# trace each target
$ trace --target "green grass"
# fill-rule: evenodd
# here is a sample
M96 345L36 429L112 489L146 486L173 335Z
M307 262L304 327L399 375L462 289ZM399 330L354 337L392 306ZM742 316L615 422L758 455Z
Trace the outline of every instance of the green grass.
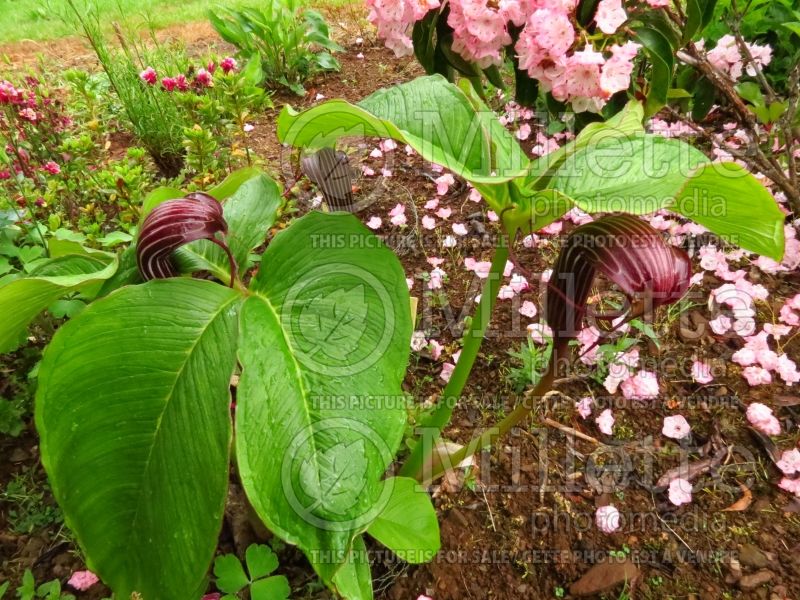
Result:
M76 34L75 28L61 17L68 12L67 0L0 0L0 43L24 40L41 40L56 39ZM97 6L104 24L120 19L120 14L125 15L124 19L143 22L148 18L156 28L162 28L175 23L203 21L209 8L218 5L235 6L258 3L252 1L210 0L97 0L91 1L75 0L77 6Z

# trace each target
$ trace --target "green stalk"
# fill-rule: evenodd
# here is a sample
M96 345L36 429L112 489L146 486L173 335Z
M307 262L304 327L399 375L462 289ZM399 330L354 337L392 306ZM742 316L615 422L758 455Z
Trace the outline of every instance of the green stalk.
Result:
M433 412L420 425L424 428L435 428L439 436L450 420L457 400L461 395L478 353L494 308L502 276L509 254L509 249L505 237L501 237L493 258L490 272L482 291L480 302L472 318L469 330L465 333L462 351L454 370ZM422 440L418 438L417 443L408 459L401 469L400 474L404 476L415 477L419 474L426 458L423 454L424 450Z

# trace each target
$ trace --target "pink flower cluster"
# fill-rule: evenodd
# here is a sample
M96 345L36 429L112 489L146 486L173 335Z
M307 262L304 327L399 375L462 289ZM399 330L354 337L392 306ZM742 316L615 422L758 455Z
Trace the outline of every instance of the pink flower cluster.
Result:
M440 7L440 2L436 0L366 0L366 4L370 11L367 19L377 27L379 36L383 39L387 47L393 50L398 57L412 54L413 49L412 41L409 35L414 23L423 18L428 11Z
M449 0L447 24L453 31L452 49L465 59L482 68L502 64L504 49L512 43L509 27L523 27L514 46L521 69L525 70L559 101L570 102L576 111L599 111L611 95L628 88L635 58L640 46L630 41L621 44L609 44L607 39L598 41L603 51L596 51L591 42L579 49L575 48L579 27L575 16L578 0ZM412 54L413 46L409 34L414 23L424 17L427 12L440 6L440 0L367 0L370 21L378 27L378 34L398 56ZM615 34L628 18L621 0L600 0L594 17L600 31L607 35ZM652 7L664 6L664 0L648 0ZM527 133L521 129L521 139L526 139Z
M188 91L190 86L188 77L182 73L175 76L168 76L162 77L160 81L163 89L168 92L176 90L183 92ZM216 63L210 62L205 68L201 68L194 74L193 85L199 89L213 87L213 74L216 69ZM148 66L138 74L141 81L150 86L155 86L159 81L157 72L152 66ZM225 75L237 70L237 61L231 57L227 57L221 61L220 66Z
M734 81L738 81L742 77L743 70L750 76L756 76L755 66L762 68L770 63L772 56L772 48L767 45L744 43L753 59L753 61L744 66L746 60L737 44L734 36L726 35L719 39L714 48L706 53L710 63L727 75ZM698 45L702 48L702 41Z

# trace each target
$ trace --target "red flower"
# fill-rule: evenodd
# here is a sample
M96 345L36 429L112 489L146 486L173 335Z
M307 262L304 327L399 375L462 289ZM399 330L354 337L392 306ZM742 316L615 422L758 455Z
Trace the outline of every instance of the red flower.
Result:
M161 85L166 91L171 92L174 90L177 85L176 79L171 77L164 77L161 81Z
M231 57L227 57L221 61L220 66L225 74L227 74L237 68L237 61Z
M149 65L147 68L140 72L139 77L143 81L149 85L154 85L157 80L157 74L154 68Z
M43 170L49 173L54 175L59 174L61 170L59 165L53 161L47 161L42 167Z
M212 73L202 68L198 70L194 80L202 87L209 87L213 86Z

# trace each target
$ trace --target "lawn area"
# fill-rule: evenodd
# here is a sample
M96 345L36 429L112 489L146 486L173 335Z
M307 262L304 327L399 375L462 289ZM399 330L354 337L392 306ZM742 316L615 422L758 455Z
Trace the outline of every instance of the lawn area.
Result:
M0 5L0 42L13 42L23 40L45 40L61 38L75 33L75 29L68 17L69 7L67 0L1 0ZM155 28L162 28L175 23L184 23L204 20L208 9L221 4L232 7L259 3L238 1L198 0L96 0L91 2L75 1L76 6L90 8L97 7L104 21L119 20L121 14L123 19L143 21L149 20Z

